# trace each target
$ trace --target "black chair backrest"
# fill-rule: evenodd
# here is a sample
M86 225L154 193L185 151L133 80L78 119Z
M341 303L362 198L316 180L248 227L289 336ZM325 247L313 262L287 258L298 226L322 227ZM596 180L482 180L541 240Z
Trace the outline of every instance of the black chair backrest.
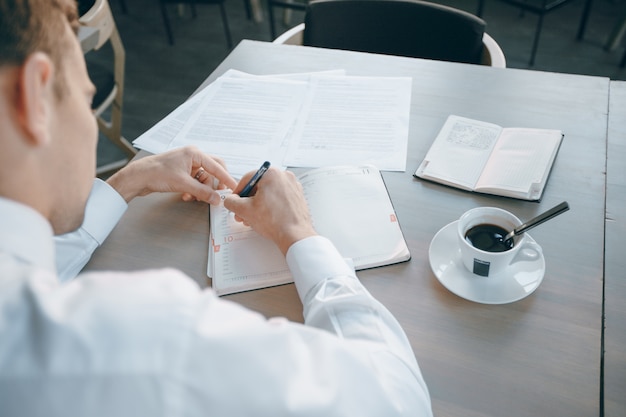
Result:
M306 9L303 45L311 46L441 60L479 64L483 48L482 39L485 29L485 22L472 14L453 8L424 1L412 0L312 0Z
M77 5L79 17L83 15L89 11L94 5L95 4L95 0L77 0Z

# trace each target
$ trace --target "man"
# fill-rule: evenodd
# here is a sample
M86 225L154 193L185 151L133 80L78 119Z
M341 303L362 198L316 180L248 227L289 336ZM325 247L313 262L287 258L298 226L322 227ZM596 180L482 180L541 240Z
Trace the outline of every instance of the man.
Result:
M155 156L146 157L132 162L107 180L106 184L98 179L94 180L85 211L85 217L82 225L78 230L55 237L57 272L61 281L66 281L76 276L88 261L96 248L102 244L127 209L127 203L135 197L153 192L182 192L184 201L195 199L216 205L220 202L220 198L213 188L214 181L219 183L218 188L234 188L236 183L224 168L223 162L218 158L211 158L193 148L187 147Z
M203 415L226 416L262 415L359 416L432 415L428 392L407 339L394 317L366 291L331 242L315 234L300 187L293 175L270 168L251 197L229 196L224 204L243 221L274 241L285 255L304 306L305 325L264 317L216 297L210 289L202 291L191 279L171 269L126 273L101 272L84 274L63 284L55 273L53 234L69 233L81 225L95 170L96 126L89 107L93 91L75 34L76 10L71 0L0 0L0 281L0 416L112 416ZM134 163L101 186L125 201L155 191L181 191L186 199L196 198L211 202L215 192L210 188L214 178L238 192L251 174L235 185L217 160L188 149Z

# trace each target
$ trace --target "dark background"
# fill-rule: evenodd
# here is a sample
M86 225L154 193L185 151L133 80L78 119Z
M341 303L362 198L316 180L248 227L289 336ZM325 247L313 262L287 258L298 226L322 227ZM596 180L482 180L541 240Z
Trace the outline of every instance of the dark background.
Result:
M109 0L126 52L125 84L122 133L130 142L173 110L188 97L228 54L221 17L217 5L197 5L198 16L194 19L188 5L167 5L175 41L175 46L169 46L158 2L154 0L125 0L127 11L123 12L121 0ZM533 70L581 74L608 77L615 80L626 80L626 68L619 67L626 43L626 38L614 51L607 51L605 47L614 28L626 13L626 0L594 0L583 41L576 38L584 0L573 0L568 4L546 15ZM515 7L491 0L487 0L483 16L487 24L487 32L499 43L507 59L507 67L527 69L538 16L528 13L523 14ZM234 46L244 39L270 41L270 33L267 14L267 3L263 0L264 14L262 23L247 19L243 0L226 0L225 4ZM123 155L102 138L98 149L99 164L118 159ZM435 2L476 13L477 0L443 0ZM276 32L280 33L302 21L302 13L294 12L288 24L283 24L282 19L278 19ZM110 51L104 48L87 54L86 59L106 61L111 59Z

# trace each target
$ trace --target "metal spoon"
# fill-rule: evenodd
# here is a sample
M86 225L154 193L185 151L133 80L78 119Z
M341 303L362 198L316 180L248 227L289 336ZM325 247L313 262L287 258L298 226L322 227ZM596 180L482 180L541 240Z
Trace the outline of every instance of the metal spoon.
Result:
M511 239L515 236L520 234L570 209L567 202L564 201L556 206L541 214L537 216L517 227L506 235L503 240L505 243Z

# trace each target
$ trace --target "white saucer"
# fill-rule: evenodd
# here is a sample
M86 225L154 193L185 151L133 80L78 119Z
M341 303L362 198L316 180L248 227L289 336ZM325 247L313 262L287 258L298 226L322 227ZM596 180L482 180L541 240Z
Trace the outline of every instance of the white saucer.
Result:
M429 250L429 260L434 273L442 285L455 294L470 301L487 304L502 304L517 301L529 295L539 286L543 279L545 271L545 260L543 254L531 261L522 261L514 263L508 270L492 277L483 277L473 274L466 269L462 262L456 232L457 220L442 228L432 239ZM527 235L528 240L534 242L533 238Z

